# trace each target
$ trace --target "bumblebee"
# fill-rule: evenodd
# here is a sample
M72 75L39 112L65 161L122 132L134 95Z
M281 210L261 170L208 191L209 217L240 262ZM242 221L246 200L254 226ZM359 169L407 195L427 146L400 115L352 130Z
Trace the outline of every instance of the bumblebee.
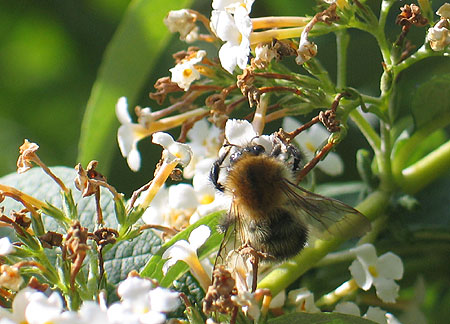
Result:
M249 246L265 257L263 261L281 262L295 256L303 249L310 235L320 238L335 237L343 237L342 224L355 225L353 234L359 235L370 229L370 223L367 218L355 209L337 200L310 192L295 184L296 174L300 171L301 155L297 148L277 137L276 133L271 135L271 146L258 144L258 136L243 147L228 144L223 153L214 163L210 172L210 179L217 190L231 197L231 207L219 227L225 234L217 259L226 257L225 247L230 240L234 240L234 250L240 244Z

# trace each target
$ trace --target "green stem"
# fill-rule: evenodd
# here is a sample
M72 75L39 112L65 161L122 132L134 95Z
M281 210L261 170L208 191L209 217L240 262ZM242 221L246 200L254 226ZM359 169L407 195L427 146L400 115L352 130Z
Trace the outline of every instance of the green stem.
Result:
M327 91L325 92L335 92L335 86L330 78L328 71L324 68L318 59L314 58L312 58L312 59L305 63L303 66L309 73L317 78L321 83L321 87Z
M401 187L406 193L413 194L420 190L435 180L435 179L448 171L450 166L450 141L447 142L420 160L402 171Z
M415 188L407 188L404 177L403 171L407 166L408 159L410 158L412 152L414 152L417 145L438 129L443 128L450 124L450 111L433 120L423 126L410 137L399 149L395 154L392 163L392 171L396 182L401 188L415 191ZM433 179L441 174L437 173L431 176ZM432 162L428 158L424 161L427 161L427 165ZM432 159L440 159L439 157L433 155ZM417 171L411 173L415 175ZM421 168L423 168L423 164Z
M347 30L343 29L336 32L337 54L337 80L336 84L338 89L342 89L346 87L347 79L347 51L350 38L349 34L348 34Z
M388 15L391 8L395 1L391 0L384 0L381 5L380 13L378 23L378 27L374 35L377 40L381 52L383 57L384 62L388 65L392 64L390 53L390 49L387 42L385 35L385 27Z
M391 158L391 150L392 150L389 125L382 121L380 121L381 142L379 154L376 154L380 175L381 183L380 187L387 191L392 191L394 184L392 173Z
M258 288L268 288L274 296L287 287L304 273L315 265L322 258L342 244L344 240L340 238L334 238L327 241L316 241L315 246L306 248L296 257L290 261L283 264L270 273L259 283ZM385 192L378 190L369 195L364 201L359 204L356 208L367 217L372 220L376 219L388 207L389 195ZM342 230L348 232L350 238L352 228L348 228Z
M425 45L422 45L416 52L400 63L392 67L392 70L395 77L399 75L400 72L408 68L412 65L428 57L437 56L442 56L442 52L436 52L432 50Z
M350 116L352 120L353 120L365 137L369 144L371 146L375 153L381 152L380 151L381 141L378 135L372 127L367 121L360 113L358 110L355 109L350 112Z
M376 105L380 105L381 104L381 100L380 98L367 95L363 94L360 94L361 98L363 99L364 103Z

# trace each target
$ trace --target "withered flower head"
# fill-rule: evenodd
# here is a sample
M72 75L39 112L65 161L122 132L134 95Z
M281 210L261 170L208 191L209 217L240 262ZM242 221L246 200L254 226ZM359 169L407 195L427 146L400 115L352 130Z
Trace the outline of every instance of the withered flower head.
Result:
M39 240L40 240L43 247L46 248L50 249L53 247L60 247L62 242L63 238L62 234L51 231L49 231L43 235L39 236Z
M154 100L160 105L163 103L169 93L184 91L177 84L177 83L171 81L170 77L163 77L159 79L155 83L154 87L157 91L149 94L149 97Z
M217 311L224 314L231 314L233 310L236 306L231 297L237 295L237 290L235 285L235 281L232 277L230 272L222 265L216 268L213 273L213 281L211 286L209 286L203 302L203 311L207 314L212 312Z
M13 221L20 226L25 229L29 228L29 227L31 223L31 220L28 216L27 218L26 211L28 210L24 209L26 210L16 211L12 211L11 214Z
M49 285L44 283L40 283L36 277L32 276L34 277L31 277L27 285L29 287L39 291L44 292L49 288Z
M86 170L84 170L80 163L75 166L75 168L78 173L78 175L75 180L75 184L76 188L82 192L82 196L85 197L89 196L93 194L99 190L99 185L91 180L106 181L106 177L97 171L95 169L98 163L97 161L93 160L88 165Z
M7 265L5 264L0 266L0 287L3 287L14 291L18 291L23 283L24 282L22 276L21 276L19 271L19 267Z
M400 8L401 12L397 17L396 20L396 24L398 24L404 28L409 29L410 26L413 25L420 27L424 26L429 22L426 18L422 16L420 7L414 4L410 4L412 5L406 5Z
M27 171L32 168L32 163L35 159L36 157L35 153L39 148L39 146L35 143L29 142L26 138L23 145L19 148L20 155L17 162L17 171L19 174Z

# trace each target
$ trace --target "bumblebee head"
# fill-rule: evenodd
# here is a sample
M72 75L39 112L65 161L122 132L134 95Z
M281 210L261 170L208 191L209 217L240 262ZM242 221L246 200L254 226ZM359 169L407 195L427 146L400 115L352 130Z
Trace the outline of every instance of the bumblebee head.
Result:
M234 163L242 157L242 156L247 155L257 156L265 153L265 148L261 145L252 145L240 149L232 154L231 153L230 160L230 164Z

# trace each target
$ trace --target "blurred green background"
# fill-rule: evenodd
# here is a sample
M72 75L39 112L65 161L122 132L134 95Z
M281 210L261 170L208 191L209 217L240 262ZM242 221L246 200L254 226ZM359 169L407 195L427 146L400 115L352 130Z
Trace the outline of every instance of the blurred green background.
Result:
M0 176L14 172L18 149L25 138L40 144L40 158L50 166L55 165L75 166L77 160L82 121L91 92L108 45L121 21L146 18L132 16L132 7L144 3L162 17L172 8L169 1L152 0L131 2L126 0L52 1L18 1L0 1L0 131L1 145ZM115 135L119 123L113 119L105 140L92 141L92 145L103 146L105 150L94 157L104 163L99 166L100 171L104 170L111 183L128 196L135 189L149 180L161 149L153 147L148 139L139 144L142 155L142 170L137 173L130 172L119 151ZM161 47L148 58L139 49L124 48L121 55L132 63L134 58L141 54L135 61L136 69L143 61L150 67L144 77L145 81L135 85L137 94L118 93L105 109L113 115L115 99L122 95L131 96L130 105L151 106L153 110L161 109L147 97L158 78L168 75L168 69L174 65L171 54L188 47L175 36L168 41L159 43ZM352 40L350 46L348 84L372 95L379 95L378 84L382 70L380 62L381 58L373 38L359 31L351 31ZM253 4L252 17L272 15L301 15L313 13L314 0L295 2L290 0L266 1L258 0ZM335 78L335 39L333 34L314 39L319 47L318 57ZM353 136L349 136L338 149L347 160L348 174L344 175L347 179L357 177L354 167L354 149L365 145L365 140L360 137L356 129ZM399 9L392 9L387 30L390 39L394 41L401 28L393 23ZM211 1L200 0L192 2L192 7L209 16ZM425 29L413 28L408 37L419 46L423 40ZM146 21L149 34L165 27L161 21ZM371 1L374 10L380 6L380 1ZM434 12L443 1L433 3ZM403 6L404 2L398 2L393 8ZM100 129L103 118L96 121ZM426 70L430 67L431 58L427 63ZM441 65L437 57L437 66Z

